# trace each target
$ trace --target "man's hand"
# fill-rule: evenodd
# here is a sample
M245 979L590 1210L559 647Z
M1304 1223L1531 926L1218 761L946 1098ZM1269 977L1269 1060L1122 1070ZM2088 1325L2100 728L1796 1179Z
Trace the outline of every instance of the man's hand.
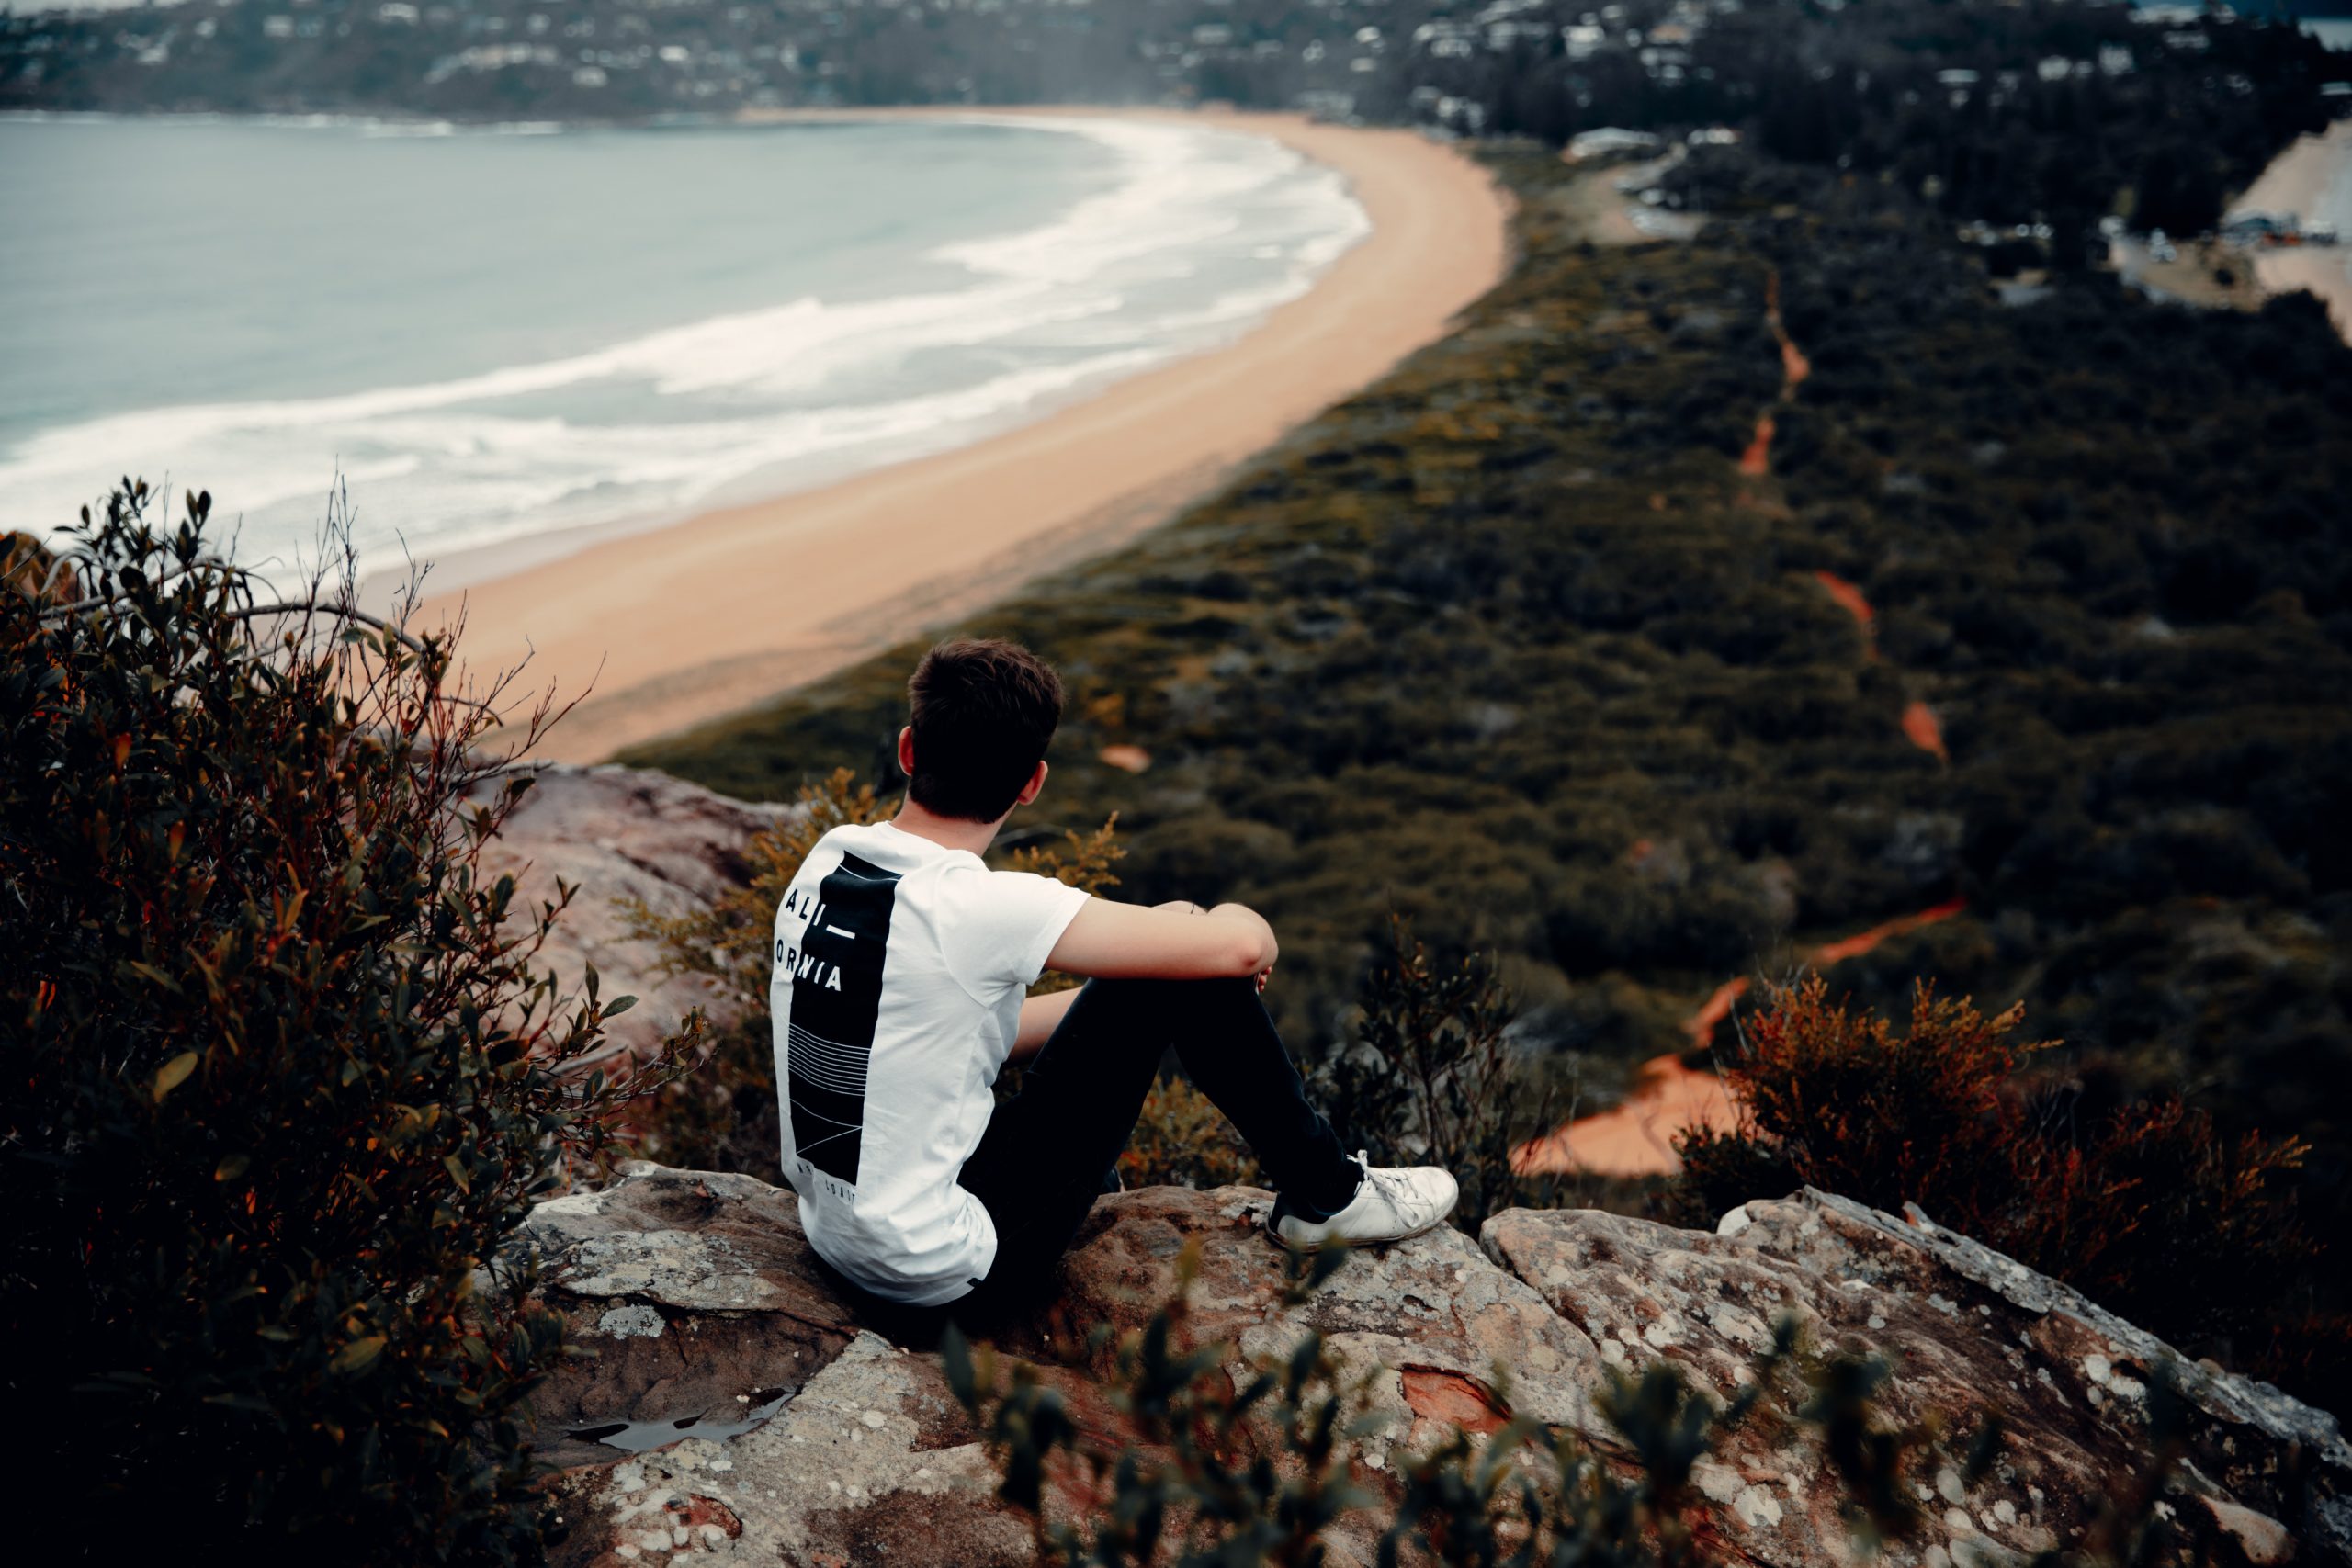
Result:
M1261 976L1272 969L1279 946L1267 921L1242 905L1229 903L1204 912L1185 900L1149 908L1094 899L1082 908L1047 957L1047 966L1066 973L1109 978L1209 978Z

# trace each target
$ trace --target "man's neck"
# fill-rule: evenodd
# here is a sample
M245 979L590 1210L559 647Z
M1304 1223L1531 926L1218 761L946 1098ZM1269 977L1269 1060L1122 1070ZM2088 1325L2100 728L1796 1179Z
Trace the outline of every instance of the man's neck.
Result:
M917 804L910 795L905 798L891 825L899 830L953 849L967 851L976 855L983 855L1001 826L1001 820L985 823L940 816Z

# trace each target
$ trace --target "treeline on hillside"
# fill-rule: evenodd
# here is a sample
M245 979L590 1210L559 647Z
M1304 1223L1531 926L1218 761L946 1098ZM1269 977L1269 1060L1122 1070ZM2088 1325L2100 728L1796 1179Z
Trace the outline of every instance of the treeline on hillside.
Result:
M2221 13L2188 19L2073 0L2002 5L1905 0L1827 7L1804 0L1717 5L1707 0L1505 0L1501 5L1394 0L1303 10L1285 0L1102 0L1087 6L1018 0L983 9L797 0L683 0L656 8L597 0L548 12L533 0L327 0L287 13L222 0L196 0L164 13L0 16L0 107L368 113L628 119L772 107L880 104L1219 101L1561 141L1588 128L1738 126L1774 156L1891 178L1957 219L2050 224L2057 260L2078 264L2095 221L2114 212L2143 227L2198 232L2283 144L2327 122L2324 84L2352 78L2352 62L2290 25Z
M1452 338L1329 414L1177 523L971 623L1028 642L1062 664L1074 693L1046 817L1076 827L1120 812L1126 897L1238 897L1267 911L1285 938L1277 1014L1311 1048L1333 1042L1394 908L1432 940L1498 952L1524 1007L1520 1036L1551 1070L1601 1090L1646 1056L1689 1045L1689 1018L1724 979L1784 970L1822 942L1964 900L1833 972L1870 1007L1899 1013L1917 976L1990 1002L2023 998L2084 1128L2151 1086L2181 1086L2233 1127L2311 1139L2304 1195L2323 1230L2348 1208L2340 1077L2352 1060L2352 865L2342 833L2352 793L2352 357L2300 295L2252 317L2192 314L2087 277L2026 306L2004 307L1932 217L1892 189L1735 160L1702 167L1729 199L1752 184L1759 211L1726 216L1690 245L1601 250L1580 242L1559 161L1530 152L1497 160L1520 198L1521 265ZM740 794L777 796L840 764L886 779L911 644L750 717L639 750L634 758ZM1788 368L1769 308L1770 299L1812 372L1780 403ZM1149 754L1140 776L1096 760L1114 741ZM1773 433L1755 474L1759 416Z
M1958 220L2050 224L2054 260L2079 266L2098 218L2115 213L2140 228L2194 233L2212 227L2228 199L2290 141L2328 123L2324 83L2352 75L2352 63L2291 27L2260 25L2225 14L2153 26L2129 7L2041 0L2009 6L1902 0L1827 9L1799 2L1750 6L1712 18L1677 51L1688 63L1663 73L1606 51L1566 61L1555 39L1442 63L1432 79L1491 110L1487 129L1556 141L1600 124L1670 130L1718 123L1747 129L1756 146L1780 159L1890 179ZM1662 6L1648 23L1652 39L1670 13Z

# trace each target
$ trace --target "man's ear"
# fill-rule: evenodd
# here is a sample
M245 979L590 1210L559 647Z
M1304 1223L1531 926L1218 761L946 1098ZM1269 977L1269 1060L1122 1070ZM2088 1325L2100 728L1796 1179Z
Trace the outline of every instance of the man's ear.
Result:
M1043 789L1049 771L1048 764L1041 760L1014 803L1015 807L1025 806L1033 802Z
M898 741L898 761L903 773L911 780L915 768L912 728L910 725L902 728Z

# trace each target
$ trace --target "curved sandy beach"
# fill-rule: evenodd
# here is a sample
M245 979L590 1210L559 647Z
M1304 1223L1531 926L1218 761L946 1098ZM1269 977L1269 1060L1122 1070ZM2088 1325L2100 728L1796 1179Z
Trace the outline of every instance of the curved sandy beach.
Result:
M2303 136L2277 158L2237 202L2237 209L2297 214L2308 222L2339 220L2335 189L2352 177L2346 170L2352 162L2352 120L2337 120L2323 134ZM2340 335L2352 343L2352 259L2344 246L2277 248L2256 253L2254 265L2265 290L2275 295L2307 288L2323 301Z
M476 672L512 667L530 656L520 686L582 700L542 749L556 760L596 761L639 741L752 706L929 626L998 599L1038 573L1103 550L1163 520L1239 462L1442 333L1455 314L1493 285L1507 267L1506 200L1484 172L1458 152L1410 132L1338 128L1291 116L1204 114L1183 118L1271 136L1345 175L1374 226L1305 296L1280 308L1237 343L1147 372L1025 426L962 447L805 492L710 513L667 528L605 538L564 557L426 600L417 619L428 627L464 613L463 660Z

